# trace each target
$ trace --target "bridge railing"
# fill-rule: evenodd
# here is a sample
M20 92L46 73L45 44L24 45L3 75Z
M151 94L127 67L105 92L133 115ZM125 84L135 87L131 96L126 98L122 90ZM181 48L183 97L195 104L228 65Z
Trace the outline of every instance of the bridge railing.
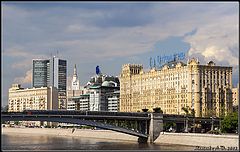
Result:
M2 112L2 114L12 114L12 115L16 114L20 114L37 115L70 115L93 115L110 116L122 116L139 117L150 117L149 113L145 113L131 112L118 112L100 111L84 111L76 110L72 111L62 110L25 110L22 112Z

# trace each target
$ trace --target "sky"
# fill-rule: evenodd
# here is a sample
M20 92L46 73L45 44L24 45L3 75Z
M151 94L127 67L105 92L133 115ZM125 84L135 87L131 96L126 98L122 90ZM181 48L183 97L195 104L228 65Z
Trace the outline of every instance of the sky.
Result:
M150 57L169 55L176 53L182 52L186 53L186 60L193 57L198 58L201 64L205 64L212 60L218 65L233 67L233 83L234 87L238 83L239 71L239 2L200 2L196 3L190 2L1 2L2 13L2 50L1 48L2 61L1 65L2 71L2 105L7 105L8 95L8 90L13 83L20 83L24 87L32 88L32 59L45 58L50 58L51 54L67 60L67 66L68 78L72 78L74 64L77 64L77 71L81 86L85 85L89 80L91 76L95 75L95 67L99 65L102 73L109 75L117 76L120 74L122 65L128 63L143 64L144 70L149 71L149 61Z

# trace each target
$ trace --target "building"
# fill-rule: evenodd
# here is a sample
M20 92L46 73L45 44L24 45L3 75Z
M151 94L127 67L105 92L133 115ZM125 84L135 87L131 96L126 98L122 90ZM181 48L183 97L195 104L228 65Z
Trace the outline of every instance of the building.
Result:
M122 65L122 70L120 76L120 111L127 112L133 112L140 111L144 108L151 110L156 107L160 107L165 114L183 114L182 107L188 107L195 111L195 116L201 116L205 117L210 116L220 116L232 111L232 67L216 66L212 60L206 65L202 65L195 59L190 59L187 64L179 61L172 61L165 64L159 69L153 68L147 72L143 72L143 65L129 64Z
M83 95L75 96L71 97L70 101L68 103L68 109L66 110L81 110L85 111L90 110L90 95L88 94L81 94Z
M75 102L73 101L68 101L67 104L67 110L75 110Z
M238 106L239 104L239 83L238 83L236 88L233 88L232 91L232 95L233 97L232 96L233 102L233 106Z
M21 88L21 85L19 84L13 84L11 88L9 90L9 101L8 99L9 112L21 112L25 110L48 110L57 109L58 107L58 92L56 88L54 87L50 87L32 88L28 89Z
M112 93L116 91L119 91L120 87L120 85L118 77L106 75L103 75L100 70L99 66L97 66L96 69L96 75L92 77L85 87L85 93L86 91L89 95L90 93L90 111L108 111L108 97L109 93Z
M32 77L33 87L39 88L40 87L55 86L58 90L59 109L65 109L67 104L66 102L67 100L66 95L66 89L67 69L67 61L65 60L60 59L54 56L53 58L49 59L33 59L33 75Z
M67 108L68 106L67 110L81 110L85 111L90 110L90 95L88 94L81 94L83 95L75 96L71 97L70 100L69 102L68 100L68 104Z
M119 85L120 85L118 77L111 76L105 75L99 72L95 72L99 74L97 74L93 77L90 80L85 87L86 88L89 90L90 98L90 111L108 111L108 94L119 90L120 89Z
M43 59L34 59L33 62L33 73L32 77L33 87L47 87L50 82L50 75L49 71L50 65L49 60Z
M101 111L108 111L108 101L110 101L111 111L116 111L119 109L119 105L115 105L119 103L119 93L115 92L120 90L119 84L120 85L118 77L104 75L100 72L99 65L96 69L96 75L92 77L91 78L89 82L82 89L79 85L76 72L76 65L75 65L71 88L75 88L74 89L68 90L68 100L69 110L74 110L73 106L75 103L75 110L80 110Z
M88 94L83 94L77 97L73 97L73 99L72 99L75 103L75 110L79 110L88 111L90 110L90 95Z
M67 110L68 109L74 108L72 106L74 102L74 106L75 105L75 101L73 101L73 97L78 97L83 94L84 94L84 92L82 88L80 86L80 82L78 78L77 72L77 68L75 63L73 75L70 86L68 87L67 94L67 108L68 106ZM76 109L75 107L74 109ZM69 106L71 107L68 107Z
M80 82L78 78L76 65L75 63L73 75L70 86L68 88L67 92L68 102L70 98L71 100L71 97L78 96L82 94L84 94L84 92L81 86L80 87Z
M58 109L58 90L54 87L50 87L32 88L28 89L21 88L21 84L13 84L11 88L9 90L8 108L8 112L21 112L25 110L54 110ZM34 122L28 121L30 122L23 122L23 124L28 125L38 125L41 123L39 122ZM49 125L52 123L47 123L45 122L44 124Z
M74 67L74 72L71 84L71 90L80 90L80 84L77 74L77 72L76 63Z
M119 111L119 103L120 91L119 90L117 91L111 92L106 95L108 100L108 111L117 112Z

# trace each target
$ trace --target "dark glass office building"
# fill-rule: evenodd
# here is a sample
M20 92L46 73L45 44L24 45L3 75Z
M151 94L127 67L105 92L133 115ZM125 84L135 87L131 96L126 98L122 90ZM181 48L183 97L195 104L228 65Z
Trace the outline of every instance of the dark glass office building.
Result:
M66 107L66 95L67 75L67 61L65 60L60 59L56 57L54 57L50 59L34 59L33 62L33 87L40 87L53 86L57 88L58 88L58 92L59 108L61 109L65 109Z
M47 86L49 82L49 60L41 59L34 59L33 62L33 77L32 75L33 82L32 80L33 84L33 87L47 87Z

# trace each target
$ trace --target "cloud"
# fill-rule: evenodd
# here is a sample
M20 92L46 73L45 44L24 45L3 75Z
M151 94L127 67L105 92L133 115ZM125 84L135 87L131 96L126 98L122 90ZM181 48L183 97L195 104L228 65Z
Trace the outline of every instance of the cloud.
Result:
M30 85L32 81L32 68L30 71L29 69L26 73L24 77L18 77L14 79L15 84L16 83Z
M12 63L11 67L14 69L24 69L32 67L32 60L27 59L25 60L20 61L22 62L18 62Z
M239 48L238 49L239 35L239 31L238 16L233 14L234 15L226 15L221 17L221 19L218 19L218 23L213 21L208 24L198 28L197 32L195 34L186 36L185 39L186 42L190 43L191 47L189 51L189 55L194 55L198 53L204 56L205 57L205 61L208 60L216 60L218 63L223 62L227 62L229 66L230 65L234 66L238 66L238 60L239 56L238 52Z
M7 56L16 57L27 57L29 55L29 51L23 51L23 47L21 46L13 46L9 48L5 50L4 49L3 55Z
M14 69L29 69L32 65L32 59L41 58L48 58L50 57L44 54L35 53L31 51L29 51L29 48L25 48L24 46L13 46L4 50L3 54L5 57L6 58L10 58L14 59L11 64L11 67Z
M238 57L232 55L229 51L219 48L215 46L210 46L212 47L208 47L202 52L203 53L201 54L209 60L225 61L225 60L229 62L230 65L234 65L234 66L238 65Z
M202 64L212 60L216 60L218 64L234 66L236 70L233 74L238 76L238 64L236 60L239 56L239 23L239 8L238 3L56 3L42 3L42 5L21 3L10 4L6 3L2 6L3 10L3 66L9 74L3 78L9 83L4 85L4 90L8 90L8 86L14 80L13 76L25 78L25 72L31 68L31 63L33 58L47 58L58 51L61 57L68 60L68 72L71 73L75 63L79 65L79 75L82 84L87 82L92 75L91 74L96 64L103 64L108 67L105 72L119 74L121 65L117 65L133 60L134 62L143 61L150 56L156 45L159 41L163 41L171 37L182 37L185 43L189 44L190 48L188 51L191 56L199 57ZM173 41L170 45L174 46L176 43ZM144 66L148 65L148 60L146 62Z

